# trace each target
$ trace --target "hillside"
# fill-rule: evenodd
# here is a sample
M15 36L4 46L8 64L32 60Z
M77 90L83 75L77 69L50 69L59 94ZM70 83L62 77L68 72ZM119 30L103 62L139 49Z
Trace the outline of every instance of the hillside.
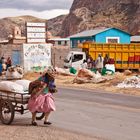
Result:
M6 39L10 33L11 34L12 34L14 27L17 26L21 29L22 33L22 35L25 35L25 30L26 32L25 28L26 22L46 22L46 20L37 18L32 16L20 16L18 17L9 17L1 19L0 20L0 39L3 40L1 39Z
M140 35L140 15L139 17L140 11L140 0L85 0L74 0L69 14L56 17L47 21L48 26L48 30L52 33L53 36L57 36L66 37L87 29L92 29L102 27L114 27L119 28L132 34L133 35ZM12 31L14 27L14 26L18 26L22 29L22 34L25 35L25 23L30 21L37 22L46 22L46 20L30 16L19 16L21 17L6 18L0 19L0 38L7 38L7 37Z
M67 15L63 15L59 16L55 18L48 20L47 25L48 25L48 29L52 34L54 36L60 36L61 28L62 28L62 24Z
M122 29L131 33L132 34L140 34L140 15L139 17L140 9L140 1L138 0L85 0L74 0L74 1L70 10L70 12L63 22L61 32L61 36L65 37L76 33L87 29L91 29L99 27L114 27Z

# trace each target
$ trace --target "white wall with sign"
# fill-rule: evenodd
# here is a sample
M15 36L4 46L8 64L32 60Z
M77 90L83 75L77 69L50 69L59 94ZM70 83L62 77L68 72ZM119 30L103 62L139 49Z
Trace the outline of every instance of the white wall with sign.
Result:
M43 71L46 67L51 66L51 48L52 44L23 44L23 55L24 67L25 71Z

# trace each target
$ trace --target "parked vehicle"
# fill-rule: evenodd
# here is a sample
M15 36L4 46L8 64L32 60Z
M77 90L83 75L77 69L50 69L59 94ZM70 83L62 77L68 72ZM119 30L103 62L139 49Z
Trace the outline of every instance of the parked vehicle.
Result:
M86 56L85 52L72 51L71 50L64 61L64 68L68 68L72 67L77 68L81 67L81 63L82 65L85 59L86 61Z
M98 56L98 54L101 54L104 58L106 55L106 54L108 55L111 60L112 60L115 65L115 68L118 69L140 69L140 44L99 44L90 42L86 42L81 45L80 44L80 48L82 48L82 52L77 52L73 51L73 52L68 54L67 59L70 61L65 61L65 66L70 66L79 67L83 61L85 58L86 60L86 55L90 55L93 59L94 60L96 60ZM75 55L81 56L78 58L80 59L75 60ZM73 58L72 60L70 59Z

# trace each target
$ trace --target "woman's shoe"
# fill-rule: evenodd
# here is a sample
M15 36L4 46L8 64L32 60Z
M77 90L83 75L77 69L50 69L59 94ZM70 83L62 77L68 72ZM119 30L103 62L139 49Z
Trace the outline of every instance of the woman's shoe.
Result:
M52 123L48 121L47 122L45 121L44 120L44 124L51 125Z
M33 121L32 122L31 124L34 126L37 126L37 123Z

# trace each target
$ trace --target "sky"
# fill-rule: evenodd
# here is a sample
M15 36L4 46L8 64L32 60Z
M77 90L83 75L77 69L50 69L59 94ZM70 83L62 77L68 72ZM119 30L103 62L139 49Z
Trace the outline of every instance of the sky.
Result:
M46 19L50 19L58 16L64 14L68 14L69 12L69 10L72 4L73 0L0 0L0 18L9 17L19 16L24 15L30 15L41 18Z

